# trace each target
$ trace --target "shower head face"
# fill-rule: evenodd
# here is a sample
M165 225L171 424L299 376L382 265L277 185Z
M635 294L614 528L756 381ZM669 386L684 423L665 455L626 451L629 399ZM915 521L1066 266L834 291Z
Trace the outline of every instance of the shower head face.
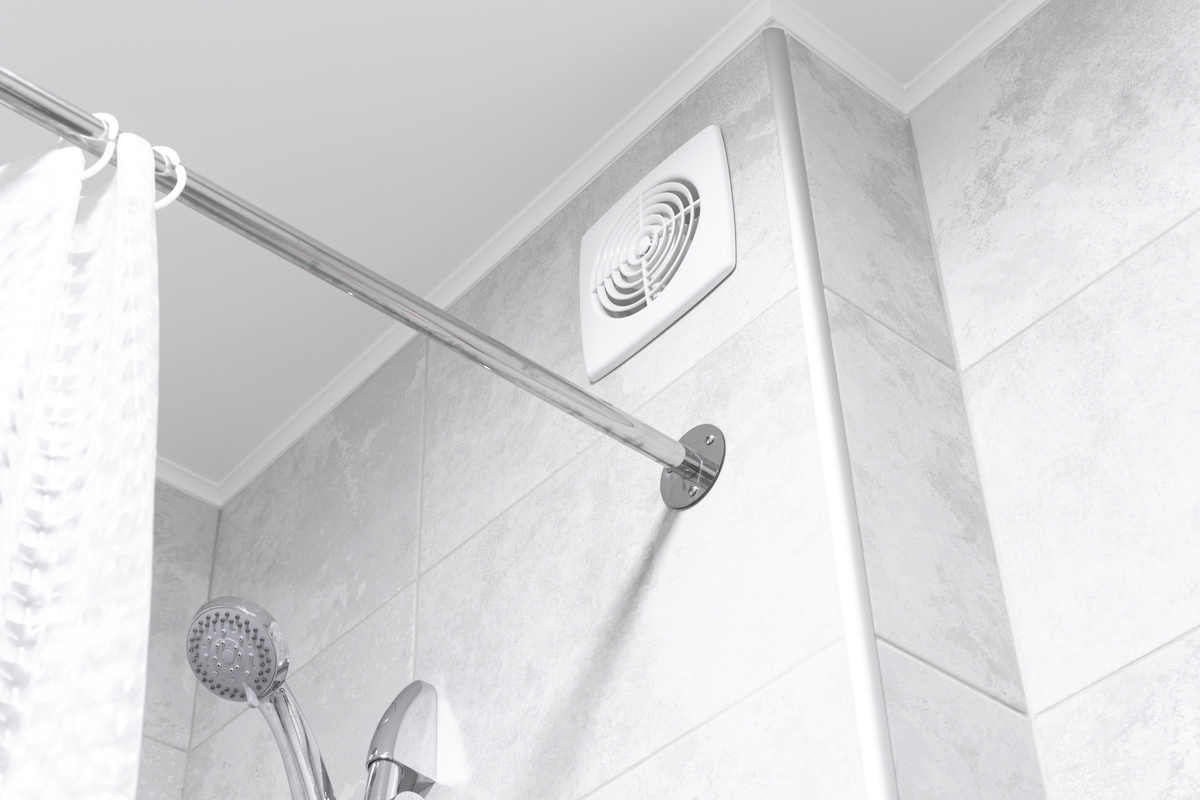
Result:
M261 606L243 598L221 597L207 603L198 610L188 630L186 646L188 664L201 684L217 696L234 701L247 701L249 688L258 697L263 697L283 685L288 669L288 648L277 623Z

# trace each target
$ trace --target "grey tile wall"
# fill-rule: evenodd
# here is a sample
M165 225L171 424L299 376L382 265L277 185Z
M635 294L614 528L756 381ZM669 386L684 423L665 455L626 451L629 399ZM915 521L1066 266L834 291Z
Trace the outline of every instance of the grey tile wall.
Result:
M753 797L804 800L856 800L865 796L861 765L856 752L857 735L844 648L839 643L677 740L595 792L586 796L586 800L694 800L698 798ZM787 752L786 758L764 758L764 753Z
M233 595L253 599L281 620L290 648L293 668L298 668L416 579L422 446L422 417L426 344L419 339L403 349L222 509L218 547L213 569L212 596ZM198 745L231 720L237 706L202 691L197 696L192 745Z
M183 637L194 611L207 600L218 521L218 509L157 480L155 486L153 573L143 735L137 794L138 800L179 800L183 792L185 756L189 747L196 682L184 658Z
M913 344L947 364L955 363L916 161L908 121L796 41L788 41L823 276L825 285Z
M1151 797L1178 800L1200 796L1200 760L1196 756L1196 744L1200 739L1200 633L1194 631L1109 677L1091 689L1068 699L1037 718L1035 729L1047 775L1050 796L1057 800L1120 800Z
M995 551L990 533L929 230L914 145L907 121L795 41L789 45L819 249L875 628L883 652L892 658L885 697L902 797L1039 797L1041 789L1029 720L1023 714L1025 699ZM959 702L962 696L979 707L978 713L959 713L942 705ZM1008 753L995 762L976 753L990 737L996 753Z
M1200 205L1200 48L1200 5L1190 0L1054 0L923 104L911 117L953 324L964 367L970 365L1051 310Z
M569 798L583 795L841 638L831 545L828 534L795 298L791 294L637 412L652 425L681 420L720 422L731 442L731 461L717 488L689 513L668 512L655 492L638 488L656 483L657 469L608 439L595 443L421 578L416 674L438 686L459 717L474 778L462 787L448 787L443 797Z
M155 486L153 570L150 635L143 734L162 743L183 750L189 747L194 693L196 682L184 656L184 635L196 610L207 600L218 524L218 509L157 480Z
M880 647L880 659L900 795L905 800L1039 800L1045 798L1030 718L883 642Z
M912 119L958 351L965 368L964 386L998 558L1049 797L1194 797L1200 765L1193 728L1183 721L1194 705L1188 686L1195 676L1184 660L1191 641L1175 641L1200 623L1200 586L1192 566L1199 557L1200 498L1193 473L1200 451L1200 279L1197 267L1200 197L1200 6L1181 0L1054 0L939 92Z
M827 297L876 630L880 636L1012 706L1024 708L1024 698L1009 619L984 506L958 373L908 342L839 297L830 293Z
M1200 451L1200 265L1200 218L1194 216L965 374L980 460L1031 707L1040 712L1200 623L1200 536L1200 496L1195 467Z

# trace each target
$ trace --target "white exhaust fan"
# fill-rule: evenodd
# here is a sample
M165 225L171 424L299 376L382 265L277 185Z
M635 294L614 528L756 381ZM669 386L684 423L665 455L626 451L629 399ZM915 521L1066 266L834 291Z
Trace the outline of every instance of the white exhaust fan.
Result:
M727 159L720 129L714 125L701 131L653 170L592 226L582 239L580 266L581 327L586 370L590 381L598 381L670 326L734 270L736 259L732 196Z

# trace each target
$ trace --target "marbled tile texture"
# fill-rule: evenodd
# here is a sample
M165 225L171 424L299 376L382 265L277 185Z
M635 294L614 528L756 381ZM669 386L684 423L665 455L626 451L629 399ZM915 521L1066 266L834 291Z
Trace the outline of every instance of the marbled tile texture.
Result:
M1200 205L1200 5L1194 0L1054 0L914 112L912 122L961 365L969 366L1050 311Z
M565 377L586 386L579 327L578 266L580 238L603 213L654 166L703 128L716 122L721 127L729 160L737 229L737 269L713 293L638 354L590 389L626 409L646 401L796 286L762 40L756 38L452 307L454 314ZM430 350L425 488L422 511L422 569L430 567L598 437L594 431L439 346ZM666 431L680 436L689 426L685 421L670 421Z
M433 683L459 713L471 779L446 788L440 798L574 798L586 794L840 639L841 624L797 304L792 293L636 412L652 425L678 420L718 420L729 438L731 459L716 489L695 508L683 513L666 510L656 492L637 488L655 482L658 470L610 439L599 440L421 578L416 674ZM837 720L822 747L841 752L845 720ZM773 749L764 759L791 757Z
M880 636L1012 706L1025 706L1012 634L984 506L958 373L898 336L843 299L828 293L827 299L876 631Z
M281 622L290 647L293 667L299 667L413 581L416 573L425 343L419 339L403 349L222 509L211 594L243 596L258 602ZM232 717L234 705L203 691L197 697L192 746L199 745Z
M1189 800L1200 796L1200 760L1197 756L1197 744L1200 740L1200 634L1194 631L1037 717L1035 731L1047 777L1047 789L1052 800L1126 800L1130 798L1159 798L1163 800Z
M143 736L138 768L138 779L135 800L182 800L185 777L186 749L181 749L166 745Z
M965 374L965 383L994 534L1030 706L1038 712L1200 624L1200 495L1195 469L1200 450L1200 217L1192 217Z
M865 787L855 747L856 732L844 647L839 643L679 739L620 777L588 796L588 800L694 800L698 798L772 798L776 800L858 800L865 797ZM765 758L764 753L785 752L785 757Z
M153 570L150 637L148 657L143 735L183 751L189 748L194 696L197 683L185 659L184 637L195 611L207 601L218 520L218 509L159 481L155 486Z
M824 284L918 347L950 366L955 363L929 231L909 122L796 41L788 41Z
M883 643L880 647L880 660L901 800L1041 800L1045 797L1029 718L970 687Z

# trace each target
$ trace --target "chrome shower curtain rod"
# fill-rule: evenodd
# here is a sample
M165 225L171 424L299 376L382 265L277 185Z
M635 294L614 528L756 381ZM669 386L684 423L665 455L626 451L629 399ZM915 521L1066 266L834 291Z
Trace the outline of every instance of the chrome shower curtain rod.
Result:
M609 404L326 245L292 227L189 169L179 201L354 297L435 340L663 466L660 488L665 503L672 508L685 508L699 501L716 481L724 459L725 441L719 429L711 425L696 426L677 440ZM0 103L93 155L101 155L105 146L105 125L100 119L0 66ZM156 152L156 182L162 191L171 191L177 181L174 166Z

